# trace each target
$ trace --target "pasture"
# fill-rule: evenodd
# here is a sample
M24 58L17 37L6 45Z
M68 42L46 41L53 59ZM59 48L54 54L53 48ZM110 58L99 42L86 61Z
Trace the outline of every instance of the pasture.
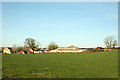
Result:
M114 51L107 52L89 53L52 53L34 54L13 54L9 55L5 54L2 55L2 77L5 78L117 78L118 76L118 51L116 50L112 50Z

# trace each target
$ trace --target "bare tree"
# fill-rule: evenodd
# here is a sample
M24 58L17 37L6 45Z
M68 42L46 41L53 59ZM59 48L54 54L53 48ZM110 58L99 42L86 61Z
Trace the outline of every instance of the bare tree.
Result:
M36 47L37 48L39 48L40 44L41 45L38 41Z
M19 53L20 51L24 48L20 46L19 45L17 49Z
M36 43L35 39L31 38L27 38L24 43L26 44L24 45L26 45L33 49L34 48L39 47L39 43L36 44Z
M114 39L114 36L109 36L105 38L104 42L107 48L112 48L113 47L114 49L117 44L117 40Z
M25 44L23 47L23 50L26 51L30 48L30 47Z
M116 45L117 47L117 40L114 40L112 45L113 47L114 49Z
M16 53L18 49L17 50L17 45L15 43L12 47L12 50L15 54Z

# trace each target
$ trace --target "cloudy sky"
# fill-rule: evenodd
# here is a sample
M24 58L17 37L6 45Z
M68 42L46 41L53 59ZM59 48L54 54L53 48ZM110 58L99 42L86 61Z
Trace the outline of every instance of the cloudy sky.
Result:
M11 46L14 44L21 46L24 45L24 42L26 38L34 38L36 41L41 43L41 47L47 47L47 46L50 42L54 42L59 45L58 46L62 47L66 47L72 45L74 45L78 47L91 47L104 46L104 38L111 35L115 36L117 40L118 34L118 3L116 2L35 2L4 2L2 5L2 32L2 46Z

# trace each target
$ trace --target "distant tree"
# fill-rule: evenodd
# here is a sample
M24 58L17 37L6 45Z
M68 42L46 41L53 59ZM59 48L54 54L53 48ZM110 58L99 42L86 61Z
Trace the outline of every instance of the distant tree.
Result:
M48 45L48 49L49 49L53 50L58 48L58 45L53 42L52 42Z
M40 44L41 43L37 42L36 47L37 48L39 48Z
M22 49L22 50L27 51L29 50L27 49L31 48L29 46L25 44Z
M18 52L19 52L24 48L20 46L17 48Z
M107 48L115 48L116 44L117 46L117 41L113 39L115 38L113 36L109 36L105 38L104 42Z
M24 41L25 45L26 45L33 49L34 48L40 47L39 46L39 41L36 45L36 43L35 39L31 38L29 38L25 39L25 43Z
M114 40L112 45L113 47L114 49L116 45L117 47L117 40Z
M13 53L17 53L18 49L17 45L14 44L12 47L12 49Z

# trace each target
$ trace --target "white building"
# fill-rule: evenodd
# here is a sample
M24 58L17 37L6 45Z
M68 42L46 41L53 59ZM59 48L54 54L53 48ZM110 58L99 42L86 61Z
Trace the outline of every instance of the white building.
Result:
M3 51L4 54L11 54L10 50L8 48L4 48Z
M58 48L54 50L49 51L52 53L61 52L68 52L79 53L85 51L85 49L81 49L72 45L73 46L65 47Z

